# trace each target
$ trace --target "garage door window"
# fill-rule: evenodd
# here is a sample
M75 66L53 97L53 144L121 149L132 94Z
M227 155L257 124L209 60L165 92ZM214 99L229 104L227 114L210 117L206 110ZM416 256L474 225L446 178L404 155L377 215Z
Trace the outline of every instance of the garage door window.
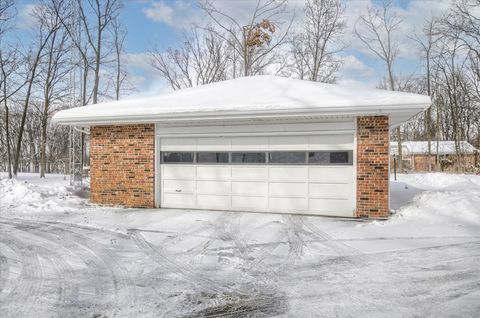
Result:
M269 163L278 164L305 164L306 162L306 153L304 152L270 152L269 155Z
M333 165L353 165L353 151L317 151L315 152L309 152L308 157L308 164Z
M259 164L282 165L353 165L353 151L284 151L262 152L210 152L206 151L196 152L161 152L161 162L174 164L179 163L217 164Z
M197 163L229 163L229 153L227 152L198 152L197 155Z
M231 161L232 163L245 164L262 164L266 163L266 153L264 152L232 152L231 155Z
M162 152L162 163L193 163L194 161L194 152Z

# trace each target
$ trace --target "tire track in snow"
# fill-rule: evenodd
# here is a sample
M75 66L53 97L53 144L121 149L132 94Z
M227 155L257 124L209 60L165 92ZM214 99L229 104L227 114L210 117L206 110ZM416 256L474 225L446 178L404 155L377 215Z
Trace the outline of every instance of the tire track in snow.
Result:
M102 307L98 300L111 300L117 304L112 306L107 303L107 307L113 307L112 311L106 313L113 316L119 309L126 306L125 302L129 305L133 306L134 302L132 298L133 291L130 289L134 285L132 281L120 279L118 277L120 269L115 258L106 246L97 242L89 237L80 233L60 227L63 226L69 226L84 230L97 231L105 235L107 231L103 231L89 227L77 226L70 224L58 222L43 222L22 220L0 221L0 223L11 223L15 225L22 226L29 225L22 229L28 233L35 232L34 234L46 240L58 245L58 249L64 248L69 252L80 258L84 263L89 273L87 277L96 277L98 281L92 282L95 295L92 300L98 306ZM115 233L128 239L127 235L114 232L107 232L111 234ZM102 310L109 310L104 305L101 309ZM66 300L59 295L64 304ZM120 289L124 294L119 295ZM107 279L110 278L110 285Z
M60 224L67 227L74 228L69 230L57 225L52 225L53 222L49 222L49 226L61 232L69 233L72 237L73 241L78 243L96 258L99 259L97 265L105 268L112 281L115 295L114 299L117 304L116 308L121 308L126 305L125 302L127 302L128 306L133 306L135 302L135 293L131 291L131 286L135 286L133 280L127 275L125 270L119 264L116 258L117 256L112 253L109 248L86 235L77 232L75 229L87 230L104 234L106 233L113 234L122 238L126 237L125 234L119 233L112 231L105 231L93 228L85 227L77 227L76 225L65 223Z
M55 289L58 291L58 295L57 304L64 304L68 302L76 301L78 297L78 287L74 282L75 275L72 267L65 259L65 255L58 252L65 249L63 246L53 241L44 238L38 235L33 235L32 231L37 232L31 227L28 231L17 228L17 230L24 232L30 237L29 241L35 243L32 248L38 256L40 258L49 264L51 268L55 271L55 281L57 285Z
M5 288L5 287L9 278L9 265L8 258L3 254L1 246L0 247L0 295Z
M362 252L346 244L341 240L337 240L319 228L311 222L305 222L306 217L300 217L300 221L309 231L313 236L318 238L322 244L336 252L341 256L349 256L353 255L364 254Z
M20 228L21 223L17 222L11 222L13 226L17 226L17 230L24 233L17 233L15 236L29 235L27 237L29 242L33 242L54 245L50 248L46 248L38 245L31 247L37 252L42 251L38 255L52 265L57 274L62 268L66 268L67 272L69 271L68 267L63 260L66 256L59 254L61 249L68 252L66 253L75 253L84 263L89 273L89 276L97 276L106 277L106 273L97 273L98 269L97 264L89 255L83 255L84 251L82 246L69 240L69 239L63 236L61 242L66 243L71 242L74 252L63 246L58 243L60 236L56 236L52 233L46 232L40 229L41 225L32 222L27 228ZM64 273L60 274L61 278L63 275L63 281L68 281L66 284L70 286L64 291L73 290L73 300L59 288L54 289L58 294L58 299L57 304L67 305L74 302L77 294L77 288L69 282L76 277L73 273L73 268L69 275ZM104 283L99 287L95 286L95 299L109 295L112 291L106 290ZM52 250L55 250L59 257L55 258L52 258ZM30 291L28 289L24 290L24 294L28 295ZM8 221L1 221L0 223L6 224ZM42 294L47 292L47 290L43 290ZM19 305L23 306L21 301ZM48 229L48 225L44 228ZM59 265L56 264L58 261Z
M13 236L9 239L3 235L0 238L0 242L8 246L20 257L20 261L22 265L22 269L19 276L16 280L16 284L12 288L11 292L9 293L1 300L0 305L2 309L2 314L6 317L14 316L27 317L35 316L34 311L36 306L40 303L40 299L42 295L41 290L43 286L42 272L38 254L37 255L32 247L32 245L24 243L19 237ZM15 298L19 298L21 300L22 306L18 307L13 307L11 303ZM5 232L3 228L1 232Z
M199 285L204 289L212 292L219 293L229 292L229 289L222 286L217 282L202 275L189 266L175 262L171 257L160 248L149 243L139 231L130 231L130 237L145 254L153 261L162 268L167 270L170 273L177 275L185 282ZM220 285L222 287L216 287Z

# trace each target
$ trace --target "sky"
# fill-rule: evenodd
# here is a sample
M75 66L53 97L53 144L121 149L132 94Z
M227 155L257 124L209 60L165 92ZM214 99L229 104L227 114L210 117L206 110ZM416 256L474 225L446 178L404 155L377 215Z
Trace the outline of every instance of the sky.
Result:
M135 85L137 91L132 94L144 94L149 95L168 90L168 86L159 77L157 72L148 64L148 52L155 47L162 49L170 47L174 48L180 46L183 32L191 28L192 24L204 25L207 20L197 5L195 0L124 0L125 5L122 15L123 21L128 31L125 46L127 64L131 82ZM360 85L375 87L386 73L383 65L356 37L353 30L356 20L377 0L345 0L347 28L342 38L349 46L339 55L344 62L339 74L339 84ZM400 44L400 55L395 70L397 74L407 75L420 72L422 68L422 62L418 57L418 49L413 41L408 38L418 31L429 17L440 15L442 11L449 7L450 0L394 0L395 11L404 19L397 35ZM246 21L257 0L216 0L216 5L241 21ZM293 30L299 29L301 25L304 0L288 0L286 19L295 15ZM32 1L24 0L19 3L17 19L20 25L29 25L29 12L32 7Z

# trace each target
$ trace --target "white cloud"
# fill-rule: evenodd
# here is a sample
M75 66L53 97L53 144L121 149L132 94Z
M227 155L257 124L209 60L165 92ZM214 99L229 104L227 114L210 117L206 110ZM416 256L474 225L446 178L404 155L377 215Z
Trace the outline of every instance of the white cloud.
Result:
M339 71L339 78L338 82L341 84L350 84L354 83L356 84L360 83L363 85L371 86L375 86L375 83L378 81L376 71L370 67L353 55L350 55L341 57L342 65Z
M340 71L343 73L355 73L358 75L365 76L363 77L371 76L375 73L374 70L358 59L356 56L352 55L348 55L341 58L342 62L342 65Z
M198 9L193 3L182 0L167 1L161 0L150 2L150 6L142 10L145 16L155 22L164 23L173 28L187 28L196 22L200 22Z
M144 14L149 18L154 21L158 22L162 22L167 24L171 26L173 25L173 15L174 9L168 5L163 1L159 1L157 2L153 2L150 7L143 10Z
M20 7L18 13L18 20L17 24L19 28L24 29L28 29L33 28L35 27L37 23L33 15L34 10L38 6L35 4L25 4Z
M134 68L138 71L140 71L148 73L154 73L153 67L150 64L150 57L149 53L145 52L141 52L143 53L126 53L125 56L125 60L127 64L130 68Z
M129 81L136 87L136 92L132 93L128 98L135 98L155 95L166 92L171 91L171 89L159 75L157 71L151 66L149 61L150 59L149 53L145 52L139 53L129 53L125 54L125 59L129 75Z

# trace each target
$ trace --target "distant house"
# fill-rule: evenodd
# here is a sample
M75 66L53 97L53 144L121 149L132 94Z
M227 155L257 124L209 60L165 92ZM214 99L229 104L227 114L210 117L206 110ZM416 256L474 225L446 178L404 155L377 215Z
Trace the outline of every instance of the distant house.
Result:
M402 146L403 168L409 171L424 172L429 171L428 158L428 141L403 141ZM439 141L437 146L437 141L431 141L431 164L432 170L451 171L455 171L459 163L458 163L454 141ZM471 169L479 165L478 158L478 150L466 141L460 141L460 152L467 170ZM398 156L398 142L390 142L391 167L393 167L393 155ZM440 167L437 169L436 164L437 150L438 154Z
M153 207L310 214L351 217L387 218L389 214L389 134L391 130L431 105L429 96L373 89L363 89L271 76L252 76L214 83L147 98L124 100L75 108L58 112L53 119L60 124L90 128L91 201L100 204L134 207Z

